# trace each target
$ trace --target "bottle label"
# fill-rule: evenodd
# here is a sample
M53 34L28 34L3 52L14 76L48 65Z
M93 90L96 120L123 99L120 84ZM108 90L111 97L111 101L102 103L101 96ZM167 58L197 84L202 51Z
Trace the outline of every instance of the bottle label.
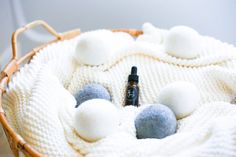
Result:
M133 101L137 98L137 94L138 94L137 88L129 87L128 86L127 93L127 100L132 101Z

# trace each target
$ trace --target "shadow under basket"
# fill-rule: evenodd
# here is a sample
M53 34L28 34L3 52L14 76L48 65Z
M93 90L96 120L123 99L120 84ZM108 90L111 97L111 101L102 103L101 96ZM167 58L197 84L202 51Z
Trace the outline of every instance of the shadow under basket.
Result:
M70 31L63 33L58 33L50 26L45 22L40 20L39 20L28 24L23 27L16 30L12 35L12 57L11 59L6 66L1 72L0 79L0 121L2 125L7 138L11 149L14 155L14 156L18 157L21 153L28 157L38 157L42 156L42 154L36 150L25 141L12 127L9 123L8 121L2 105L2 98L6 91L7 84L11 81L11 77L15 74L14 73L18 71L21 65L29 63L33 56L43 48L49 45L57 42L74 38L79 35L80 35L80 30L78 29ZM37 26L41 26L46 29L49 33L56 37L56 39L33 49L25 55L23 57L19 58L17 56L17 39L18 35L32 28L36 27ZM142 34L143 32L139 30L127 29L116 29L111 31L116 32L124 32L128 33L133 36L136 37Z

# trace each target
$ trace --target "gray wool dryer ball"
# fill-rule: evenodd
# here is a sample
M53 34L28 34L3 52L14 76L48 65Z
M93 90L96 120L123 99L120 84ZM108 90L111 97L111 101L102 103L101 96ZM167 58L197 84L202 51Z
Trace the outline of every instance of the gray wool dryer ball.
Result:
M84 102L91 99L104 99L110 101L111 99L110 95L107 89L101 85L99 84L88 84L83 87L83 89L82 89L75 94L75 98L77 102L76 108L77 107Z
M173 134L176 132L177 122L176 118L173 112L167 106L160 104L154 104L147 107L140 112L137 116L135 120L135 125L137 136L138 139L151 138L155 138L160 139Z

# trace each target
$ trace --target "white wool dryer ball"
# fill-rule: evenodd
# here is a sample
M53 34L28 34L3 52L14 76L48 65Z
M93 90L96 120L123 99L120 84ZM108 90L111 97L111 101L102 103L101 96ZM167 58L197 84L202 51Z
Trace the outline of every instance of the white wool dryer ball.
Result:
M81 35L78 40L75 52L75 59L79 62L88 65L99 65L105 63L110 57L113 51L114 44L113 39L113 34L111 31L107 30L97 30L99 31L94 31L81 34Z
M158 102L167 106L174 112L177 118L178 119L183 118L191 114L196 108L199 103L200 98L200 94L198 89L194 84L187 82L182 81L178 81L167 85L161 90L159 95Z
M189 27L185 26L178 26L171 28L169 32L166 37L165 42L165 48L167 53L173 56L185 59L189 59L196 58L201 48L200 35L193 29Z
M78 134L84 139L91 142L94 141L101 139L117 131L118 129L120 117L119 119L119 112L117 108L109 101L102 99L92 99L87 101L86 101L79 106L76 110L75 116L74 119L74 127Z

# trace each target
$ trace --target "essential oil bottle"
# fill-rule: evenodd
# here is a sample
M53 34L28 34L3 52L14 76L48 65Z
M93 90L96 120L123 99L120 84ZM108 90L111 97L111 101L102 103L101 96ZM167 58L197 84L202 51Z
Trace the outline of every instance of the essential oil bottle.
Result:
M128 78L128 83L126 91L125 104L125 106L131 105L135 106L139 106L139 88L138 84L139 80L139 76L137 74L137 67L135 66L133 66L131 70L131 73Z

